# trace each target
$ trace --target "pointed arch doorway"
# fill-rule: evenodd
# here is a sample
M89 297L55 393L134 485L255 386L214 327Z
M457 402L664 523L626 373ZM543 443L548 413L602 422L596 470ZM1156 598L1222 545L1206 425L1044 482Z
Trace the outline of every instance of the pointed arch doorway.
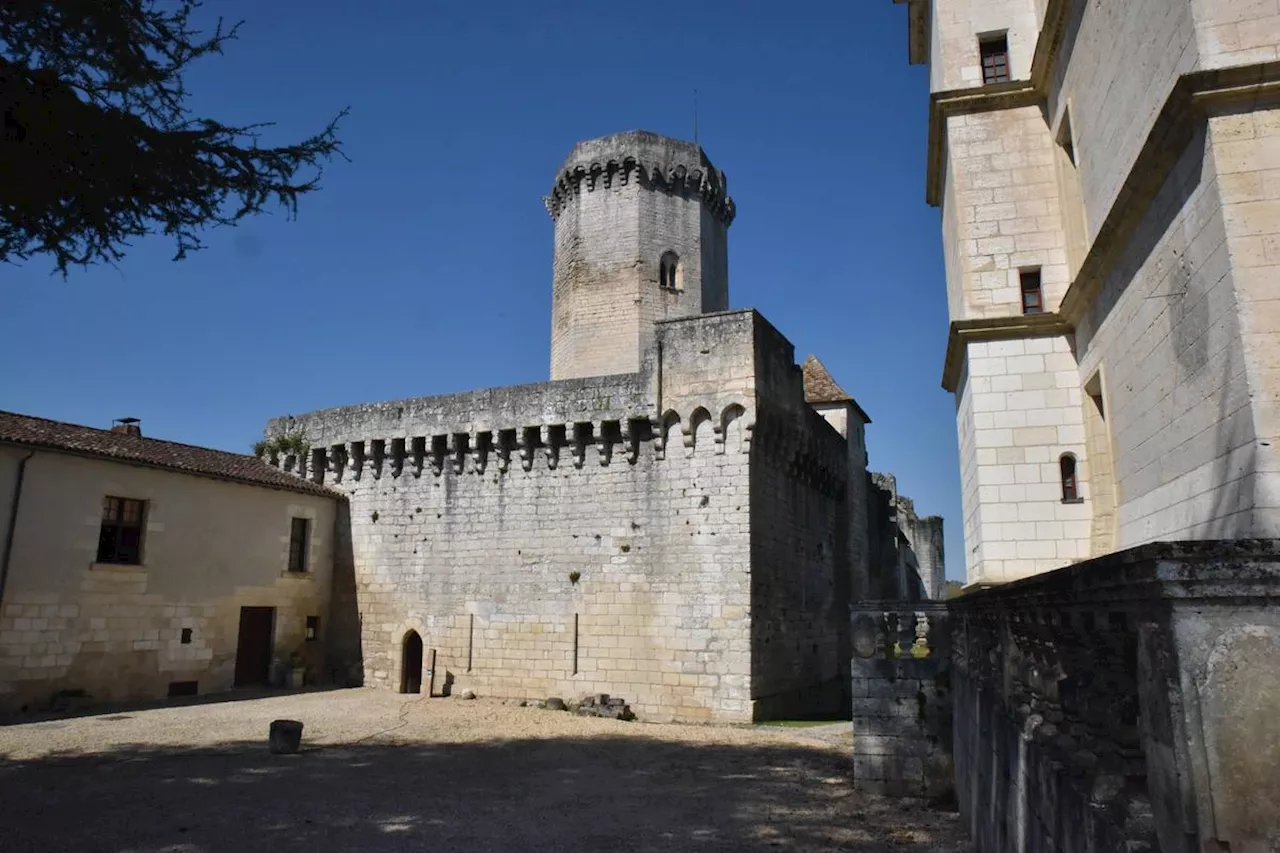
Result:
M421 637L416 631L410 630L405 636L402 644L400 693L421 693L423 666L423 642Z

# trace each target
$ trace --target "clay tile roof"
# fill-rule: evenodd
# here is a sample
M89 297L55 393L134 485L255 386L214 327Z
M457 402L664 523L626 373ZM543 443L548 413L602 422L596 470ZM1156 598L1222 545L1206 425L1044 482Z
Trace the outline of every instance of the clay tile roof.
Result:
M274 467L256 457L18 414L0 411L0 442L105 459L263 487L340 498L338 492Z
M822 404L845 403L853 406L866 423L870 423L870 419L857 403L834 379L819 359L811 353L802 365L805 402L812 404Z

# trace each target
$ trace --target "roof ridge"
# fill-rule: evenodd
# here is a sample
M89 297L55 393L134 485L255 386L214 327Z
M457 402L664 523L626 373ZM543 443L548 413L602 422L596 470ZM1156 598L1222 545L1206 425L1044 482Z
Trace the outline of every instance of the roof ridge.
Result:
M255 455L98 428L54 419L0 410L0 443L36 448L149 467L174 472L269 488L341 498L341 492L270 465Z
M811 353L802 365L806 398L808 402L844 402L854 399L836 381L822 362L816 355Z
M238 453L238 452L145 435L116 432L109 428L103 428L83 424L5 410L0 410L0 417L7 415L24 419L40 421L61 426L68 426L120 437L127 439L134 439L171 445L178 447L186 447L207 452L221 453L246 458L258 458L251 454Z

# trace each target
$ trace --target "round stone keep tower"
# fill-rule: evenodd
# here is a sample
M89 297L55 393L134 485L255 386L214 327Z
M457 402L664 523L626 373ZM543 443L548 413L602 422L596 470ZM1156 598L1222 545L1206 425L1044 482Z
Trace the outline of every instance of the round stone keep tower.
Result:
M567 158L545 203L555 222L551 372L552 380L633 372L638 371L644 351L654 338L654 321L728 309L727 230L736 212L722 172L713 166L699 145L643 131L632 131L577 143Z

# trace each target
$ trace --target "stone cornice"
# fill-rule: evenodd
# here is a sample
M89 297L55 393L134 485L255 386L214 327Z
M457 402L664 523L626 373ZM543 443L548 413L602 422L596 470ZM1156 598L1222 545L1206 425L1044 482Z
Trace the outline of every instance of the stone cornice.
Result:
M926 191L927 203L935 207L941 205L944 154L946 147L946 121L950 116L1009 109L1043 104L1047 99L1049 78L1060 49L1071 0L1048 0L1033 57L1030 79L934 93L931 97Z
M625 185L634 179L647 188L659 188L675 193L698 194L706 207L716 218L727 226L731 224L736 214L734 202L726 193L724 183L717 170L698 164L677 163L666 168L656 163L647 164L634 157L627 156L601 162L581 163L565 168L557 178L550 194L542 199L552 218L556 219L567 203L584 191L589 192Z
M957 390L968 344L974 342L1061 336L1072 332L1073 328L1059 313L1043 313L1039 314L978 318L951 322L941 387L953 393Z
M1207 603L1211 601L1232 604L1280 599L1280 549L1276 540L1258 539L1159 542L1136 546L1043 574L970 592L949 602L948 608L952 615L975 615L1014 604L1041 607L1066 603L1084 608L1096 604L1115 606L1155 600Z
M930 42L930 0L892 0L896 4L906 4L908 16L908 46L909 64L925 64L929 62Z
M1151 203L1193 137L1206 110L1244 103L1254 104L1267 99L1280 100L1280 62L1267 62L1251 65L1187 73L1181 77L1170 93L1126 179L1091 245L1078 273L1063 297L1059 311L1071 324L1078 324L1088 306L1101 288L1103 281L1149 208Z
M1069 10L1072 0L1048 0L1045 10L1033 56L1031 71L1031 81L1040 92L1047 93L1050 73L1055 65L1061 46Z
M935 208L941 204L947 122L953 116L1038 105L1043 101L1043 96L1030 81L1022 80L957 90L952 90L933 93L931 97L928 143L928 167L926 185L926 201Z
M1208 110L1272 100L1280 104L1280 60L1185 73L1172 89L1096 236L1080 269L1061 301L1058 314L1071 328L1078 324L1107 274L1197 130L1199 118ZM1072 0L1049 0L1033 60L1030 80L934 93L931 98L926 195L929 205L941 206L947 121L950 116L1045 104L1052 71L1058 58ZM943 387L953 386L958 379L956 328L953 323Z

